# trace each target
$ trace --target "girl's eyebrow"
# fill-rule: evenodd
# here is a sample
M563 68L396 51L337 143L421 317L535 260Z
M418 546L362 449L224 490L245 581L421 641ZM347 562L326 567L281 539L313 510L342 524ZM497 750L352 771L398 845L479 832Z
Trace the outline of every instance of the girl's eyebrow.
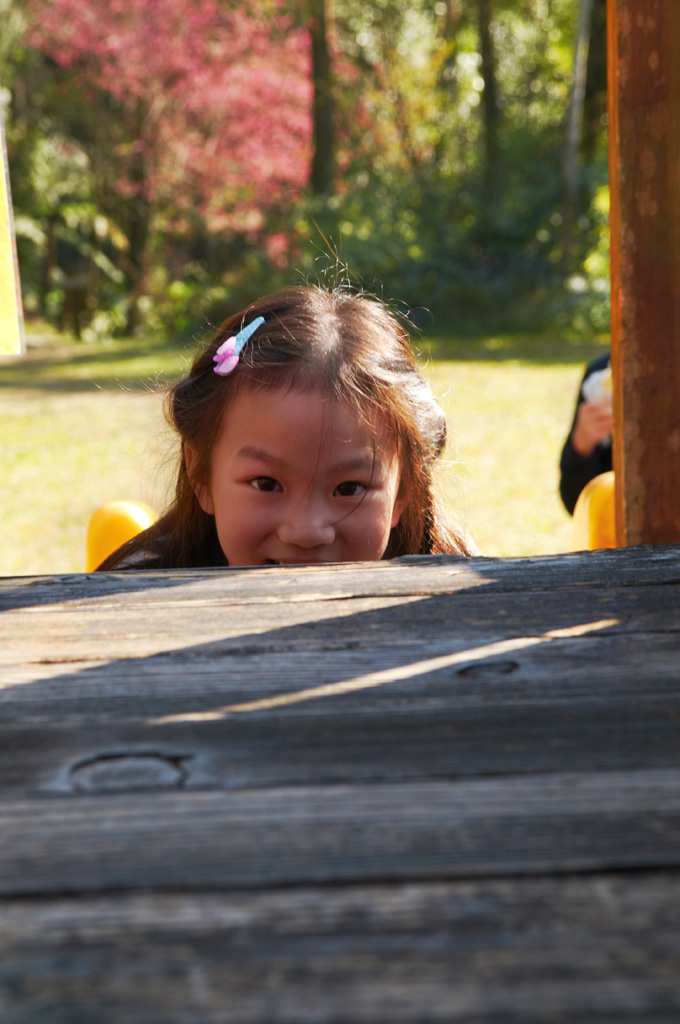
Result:
M381 464L379 455L371 450L364 455L357 455L341 461L332 467L333 471L341 473L355 471L370 472Z
M260 448L253 446L245 445L236 452L235 458L248 458L263 461L267 461L284 462L280 458L272 453Z
M371 472L383 463L377 450L369 449L364 453L356 454L338 462L331 467L332 471L339 473L357 471ZM236 452L235 458L248 459L284 466L288 465L287 460L267 450L250 445L245 445Z

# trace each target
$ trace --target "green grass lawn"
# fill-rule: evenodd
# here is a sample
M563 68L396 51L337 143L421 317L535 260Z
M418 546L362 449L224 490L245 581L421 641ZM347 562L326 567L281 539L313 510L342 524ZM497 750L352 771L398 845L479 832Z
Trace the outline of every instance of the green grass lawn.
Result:
M163 420L159 385L181 373L192 353L154 340L128 340L88 345L30 338L27 356L0 363L0 482L3 498L3 530L0 542L0 576L76 572L84 569L86 527L97 506L117 498L136 498L162 509L173 473L174 446ZM510 556L560 552L570 548L570 521L557 496L557 464L585 361L598 351L598 346L550 343L523 337L460 339L438 337L425 343L425 371L446 412L450 438L440 480L444 495L473 535L482 554Z

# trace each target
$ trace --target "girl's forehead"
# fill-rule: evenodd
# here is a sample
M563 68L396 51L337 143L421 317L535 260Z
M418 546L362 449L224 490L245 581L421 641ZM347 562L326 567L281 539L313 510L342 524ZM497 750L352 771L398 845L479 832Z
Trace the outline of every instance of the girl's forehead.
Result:
M266 386L256 382L244 381L231 395L226 404L223 421L223 430L255 433L270 432L284 440L287 435L308 431L317 436L331 434L366 443L371 447L394 448L393 434L386 416L377 405L366 405L340 398L329 389L300 387L290 382Z
M390 418L376 401L371 401L364 396L358 397L338 395L331 386L325 387L315 382L309 384L288 380L265 382L247 379L239 383L238 389L229 404L233 404L233 399L237 399L245 405L249 403L254 406L280 407L282 411L292 408L304 407L309 410L316 409L326 418L340 415L366 427L372 431L379 429L385 430L389 429Z

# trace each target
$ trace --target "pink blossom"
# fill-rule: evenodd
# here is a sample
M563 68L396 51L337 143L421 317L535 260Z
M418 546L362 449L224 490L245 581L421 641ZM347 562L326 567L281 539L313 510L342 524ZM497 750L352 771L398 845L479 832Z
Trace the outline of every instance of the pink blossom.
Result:
M224 219L239 208L265 208L289 189L304 188L308 177L311 148L311 113L312 91L309 37L305 30L294 27L283 11L283 0L254 0L235 9L215 0L82 0L26 0L33 23L30 42L71 72L84 88L93 87L108 94L138 119L137 132L145 167L144 182L129 181L126 191L140 191L150 201L171 197L175 206L197 207L204 216Z

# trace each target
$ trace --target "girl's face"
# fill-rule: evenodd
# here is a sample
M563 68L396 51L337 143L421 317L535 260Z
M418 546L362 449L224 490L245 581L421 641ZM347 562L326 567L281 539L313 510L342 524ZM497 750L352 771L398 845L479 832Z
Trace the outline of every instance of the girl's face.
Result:
M390 533L406 504L400 493L400 469L394 445L379 417L371 424L375 441L361 416L352 407L335 402L322 391L303 391L292 388L258 389L244 386L228 404L211 458L210 484L194 488L204 512L214 515L221 548L231 566L320 563L377 560L385 553ZM187 448L187 465L190 477L193 453Z

